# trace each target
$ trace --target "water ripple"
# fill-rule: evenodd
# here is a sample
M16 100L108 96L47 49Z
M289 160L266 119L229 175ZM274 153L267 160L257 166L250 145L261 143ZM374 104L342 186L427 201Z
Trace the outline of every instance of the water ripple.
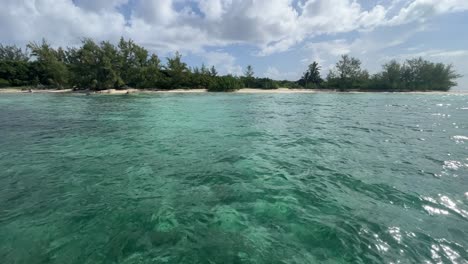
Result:
M468 191L467 122L465 97L455 96L392 94L283 94L279 95L251 94L85 96L35 94L31 96L7 95L0 97L0 205L0 258L5 263L468 263Z

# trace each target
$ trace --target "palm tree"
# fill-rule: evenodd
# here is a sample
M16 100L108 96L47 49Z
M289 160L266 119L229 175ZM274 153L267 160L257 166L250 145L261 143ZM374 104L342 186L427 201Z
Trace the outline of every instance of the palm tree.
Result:
M303 76L299 82L307 89L309 84L314 84L315 88L316 87L323 81L321 77L320 76L320 70L321 68L318 63L314 61L313 63L309 65L308 69L303 75Z

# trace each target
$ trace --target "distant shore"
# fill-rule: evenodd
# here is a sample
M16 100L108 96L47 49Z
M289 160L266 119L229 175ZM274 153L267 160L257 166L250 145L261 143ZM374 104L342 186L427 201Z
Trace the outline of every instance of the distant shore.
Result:
M81 90L75 91L71 89L35 89L13 88L4 88L0 89L0 93L11 93L18 94L41 93L64 94L68 93L79 94L102 94L115 95L136 94L173 93L207 93L207 89L185 89L163 90L133 89L110 89L98 91L86 90ZM335 90L315 89L290 89L286 88L272 89L268 90L264 89L245 88L230 93L247 94L285 94L308 93L396 93L419 94L468 94L468 91L459 90L443 92L445 91L419 91L397 92L390 92L358 91L345 91L343 92Z

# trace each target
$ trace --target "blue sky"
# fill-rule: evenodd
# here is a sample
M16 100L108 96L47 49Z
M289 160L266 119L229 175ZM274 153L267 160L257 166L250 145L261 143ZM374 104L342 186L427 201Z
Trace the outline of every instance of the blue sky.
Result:
M400 60L420 56L432 61L454 64L457 71L465 77L459 79L458 89L468 89L468 0L270 0L2 0L0 12L0 41L5 44L25 45L28 41L38 41L45 38L55 46L78 46L82 38L89 37L99 40L117 41L121 35L132 39L163 58L180 50L189 66L215 65L221 73L242 74L246 66L251 63L257 76L294 80L298 79L309 63L316 60L321 64L324 76L342 54L349 54L361 59L364 67L372 73L379 71L382 64L392 59Z

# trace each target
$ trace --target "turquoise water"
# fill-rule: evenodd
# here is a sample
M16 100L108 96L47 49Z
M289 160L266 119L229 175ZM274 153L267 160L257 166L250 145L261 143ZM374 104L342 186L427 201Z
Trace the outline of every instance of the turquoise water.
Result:
M1 95L0 100L0 258L2 263L425 263L468 263L468 96L455 95L378 94L178 94L114 96L94 96L39 94Z

